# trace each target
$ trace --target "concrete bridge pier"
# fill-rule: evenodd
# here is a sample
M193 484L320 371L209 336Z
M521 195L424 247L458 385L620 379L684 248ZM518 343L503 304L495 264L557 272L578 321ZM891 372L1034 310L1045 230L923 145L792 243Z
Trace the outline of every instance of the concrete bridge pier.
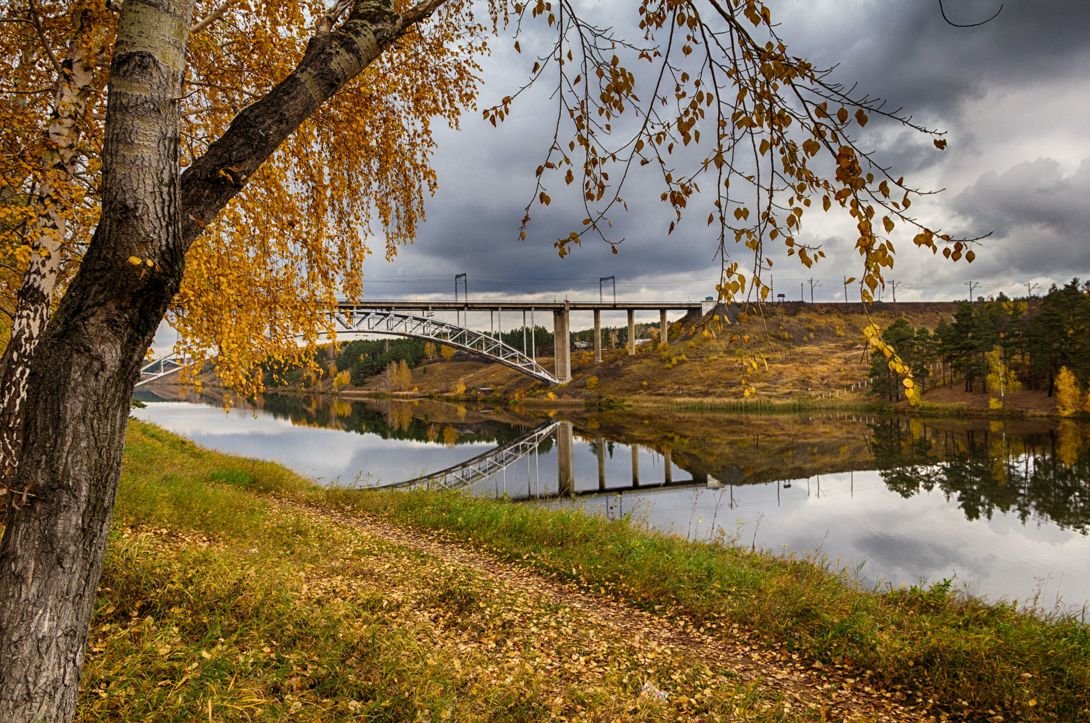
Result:
M605 449L606 442L604 438L599 436L596 441L598 481L599 490L606 490L606 472Z
M660 309L660 343L665 345L669 343L668 336L669 338L668 328L667 311L664 309Z
M554 310L554 349L555 371L554 376L562 383L567 383L571 381L570 333L570 312L566 302L564 308Z
M556 433L557 439L557 476L560 495L574 495L573 454L573 425L569 422L559 422Z
M595 363L601 363L602 359L601 319L600 316L600 310L596 309L593 311L594 331L593 339L594 347L594 359Z
M635 343L635 313L634 309L627 309L627 321L628 337L627 344L629 356L635 355L636 346Z
M664 469L664 481L667 485L672 483L672 451L668 448L663 451Z
M630 446L631 452L631 461L632 483L632 487L639 487L640 483L639 462L639 450L637 445L633 444Z

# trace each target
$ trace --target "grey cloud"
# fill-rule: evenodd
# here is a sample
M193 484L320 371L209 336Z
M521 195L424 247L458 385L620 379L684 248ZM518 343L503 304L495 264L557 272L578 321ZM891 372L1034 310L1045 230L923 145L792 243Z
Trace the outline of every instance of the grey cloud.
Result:
M1008 2L995 20L976 28L954 28L943 22L937 3L927 0L892 3L873 0L849 4L841 1L805 2L780 2L784 23L782 31L791 48L823 65L840 64L835 76L847 83L857 83L862 91L882 96L916 114L946 111L968 98L980 97L987 89L1065 76L1084 66L1089 53L1085 29L1090 26L1090 5L1082 0L1052 0L1038 3ZM949 16L958 22L989 17L999 5L999 0L965 0L946 3ZM821 19L814 25L808 20L817 14Z
M942 154L907 130L875 120L863 142L873 144L880 159L911 179L923 172L934 178L970 163L974 170L961 176L979 179L968 189L953 188L935 211L936 216L960 216L969 230L994 230L975 264L955 266L905 253L896 272L958 288L967 277L1020 278L1038 274L1062 278L1068 269L1085 266L1086 191L1090 190L1086 164L1067 178L1046 160L1012 168L1003 150L972 142L981 132L971 113L988 113L988 92L1045 85L1070 94L1088 92L1082 70L1090 59L1090 3L1080 0L1021 3L1008 1L1000 17L979 29L956 29L943 23L935 0L778 0L772 8L783 22L781 33L793 51L824 65L840 64L835 77L904 107L925 124L946 127L957 138L955 149ZM625 280L689 273L703 277L714 264L715 234L702 223L708 211L692 213L673 235L665 235L671 214L658 201L660 189L651 179L636 178L626 194L631 211L615 213L614 237L627 239L615 257L603 243L588 239L566 259L558 259L552 241L576 228L585 214L577 201L566 194L558 177L548 183L554 202L548 209L535 210L527 241L517 240L518 223L534 188L534 172L551 140L555 109L544 89L517 105L510 120L495 130L472 111L464 117L461 131L441 131L435 161L441 190L427 205L428 218L415 245L405 249L391 266L374 259L367 265L368 296L452 293L453 273L470 272L471 289L518 294L587 288L593 294L599 276L616 275L620 291ZM495 57L486 62L482 107L515 90L526 76L533 59L513 54L505 40L498 40ZM830 278L858 270L850 238L826 240L829 257L811 275ZM997 4L991 0L947 1L948 11L962 21L991 15ZM631 4L605 2L596 12L603 15L631 13ZM810 276L789 261L777 265L777 276ZM1047 125L1080 124L1080 119L1054 118ZM1071 149L1077 157L1090 156L1090 146ZM988 116L989 124L1003 124L1005 118Z
M951 207L973 221L973 226L992 230L995 236L984 244L994 258L995 271L1043 275L1059 280L1075 275L1084 275L1090 266L1090 207L1085 203L1090 194L1090 159L1084 159L1073 173L1065 175L1061 164L1053 159L1043 158L1033 162L1019 164L1002 173L988 172L952 200Z

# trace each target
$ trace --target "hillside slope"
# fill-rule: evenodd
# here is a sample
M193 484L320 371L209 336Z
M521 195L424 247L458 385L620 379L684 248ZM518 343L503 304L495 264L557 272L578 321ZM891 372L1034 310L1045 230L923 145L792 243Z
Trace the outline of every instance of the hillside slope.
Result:
M641 344L633 357L623 349L605 349L601 364L595 364L591 351L572 351L572 382L552 391L560 399L657 397L661 398L732 401L750 397L770 401L834 398L864 400L869 363L863 329L873 322L884 328L902 316L914 325L934 326L954 312L954 303L875 304L868 308L857 305L785 303L764 305L747 313L714 311L695 325L671 324L669 346L664 349L651 341ZM469 394L477 390L505 396L544 396L550 389L498 364L459 360L426 363L413 370L412 385L421 394L449 394L464 386ZM363 388L368 391L385 391L383 378L375 376ZM549 369L553 359L542 356L539 361Z

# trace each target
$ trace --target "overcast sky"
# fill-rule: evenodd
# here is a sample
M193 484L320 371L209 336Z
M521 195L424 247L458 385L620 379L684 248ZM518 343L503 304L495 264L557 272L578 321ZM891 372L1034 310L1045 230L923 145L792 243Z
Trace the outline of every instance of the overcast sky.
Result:
M774 0L771 4L788 48L824 67L840 63L835 77L903 108L923 124L948 130L949 150L938 153L926 139L873 123L862 142L920 186L946 189L942 196L913 208L950 231L967 236L991 232L972 264L953 264L914 249L908 237L894 237L899 254L894 272L898 300L967 298L969 280L978 283L974 294L1025 294L1029 282L1044 290L1050 283L1090 277L1086 232L1090 222L1090 139L1087 135L1090 101L1090 3L1085 0L1008 0L998 18L983 26L965 30L944 23L936 0ZM588 240L565 259L559 258L551 242L579 225L583 209L561 200L535 218L526 241L517 240L518 225L551 133L552 109L541 99L530 98L498 130L469 112L460 131L442 130L435 160L441 189L427 205L428 220L414 245L404 248L392 264L374 256L366 268L366 297L453 296L454 274L467 272L471 297L597 298L599 276L616 276L618 298L700 298L713 293L718 274L714 234L702 221L686 223L667 238L670 216L658 201L658 189L628 190L629 216L615 216L617 236L626 239L615 256L604 243ZM842 275L859 273L850 224L813 212L804 219L803 239L822 243L829 257L810 271L789 259L777 259L771 276L777 291L798 299L801 283L815 278L817 300L843 299ZM509 40L500 40L485 67L482 108L510 93L527 75L529 59L511 52ZM947 0L950 19L966 23L989 16L999 5L991 0ZM637 3L606 0L587 5L601 18L616 8L618 25Z

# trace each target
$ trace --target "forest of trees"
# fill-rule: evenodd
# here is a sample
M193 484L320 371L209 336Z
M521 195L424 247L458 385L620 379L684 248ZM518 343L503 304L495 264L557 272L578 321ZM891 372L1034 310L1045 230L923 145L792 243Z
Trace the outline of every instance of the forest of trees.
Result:
M896 349L903 360L912 370L916 383L928 387L959 382L966 392L987 393L995 397L1023 388L1043 390L1075 409L1081 408L1082 391L1090 385L1090 284L1075 279L1062 287L1053 286L1043 298L1011 299L1001 294L993 300L961 303L951 320L944 320L933 329L914 327L905 319L898 319L883 331L882 338ZM875 355L870 372L873 394L880 399L896 402L902 398L901 384L881 356Z

